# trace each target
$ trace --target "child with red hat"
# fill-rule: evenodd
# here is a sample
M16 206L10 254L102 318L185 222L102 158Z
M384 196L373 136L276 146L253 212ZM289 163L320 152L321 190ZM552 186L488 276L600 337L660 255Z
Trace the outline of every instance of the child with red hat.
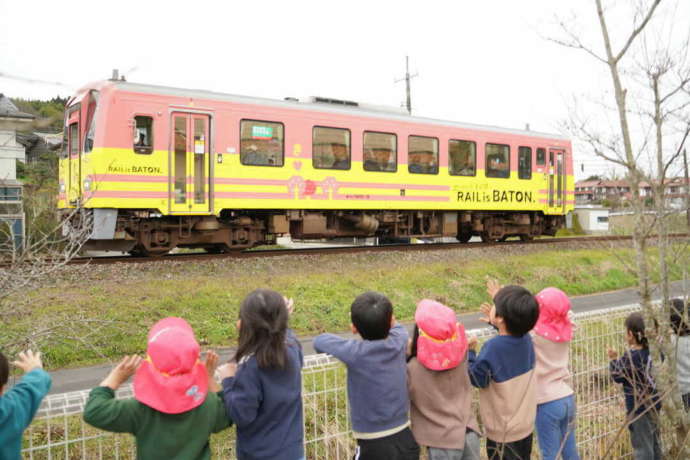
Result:
M97 428L109 431L131 433L136 437L137 459L209 459L211 455L209 440L210 434L218 432L228 427L230 423L220 396L216 392L221 389L212 377L218 362L218 355L209 351L205 362L200 361L200 347L189 324L181 318L168 317L153 325L148 335L147 356L143 360L137 356L126 356L98 386L91 391L84 410L84 420ZM134 374L134 398L115 400L115 390Z
M549 287L539 292L535 297L539 305L539 317L532 333L536 357L535 375L537 380L537 404L536 427L540 451L544 460L554 460L560 456L564 460L579 460L575 439L575 424L576 416L574 391L570 383L569 360L570 343L572 339L574 328L569 316L571 311L570 300L564 292L554 287Z
M428 459L433 460L480 460L480 440L477 422L471 407L472 399L472 387L469 378L467 356L468 344L463 325L459 323L453 310L436 301L425 299L418 303L415 315L415 329L410 345L408 361L408 383L411 407L410 414L412 432L418 444L428 447Z

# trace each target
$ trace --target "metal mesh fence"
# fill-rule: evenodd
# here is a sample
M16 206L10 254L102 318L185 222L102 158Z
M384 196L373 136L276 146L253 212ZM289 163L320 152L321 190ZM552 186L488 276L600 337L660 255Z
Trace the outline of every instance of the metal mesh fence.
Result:
M627 429L623 428L625 413L621 388L609 378L607 348L624 349L623 321L636 307L623 307L609 310L574 315L577 328L571 347L571 368L577 401L577 442L581 458L592 459L605 458L623 458L632 457ZM88 390L49 396L44 400L33 422L24 434L23 457L31 459L127 459L135 457L134 439L130 435L109 433L98 430L83 422L82 413L88 394ZM346 368L337 361L325 355L306 356L303 372L303 390L305 451L307 459L352 459L355 444L350 431L346 390ZM211 445L215 458L234 458L234 428L212 436ZM483 341L494 335L491 329L468 331ZM132 391L129 384L116 393L119 398L132 397ZM536 444L533 457L538 458Z

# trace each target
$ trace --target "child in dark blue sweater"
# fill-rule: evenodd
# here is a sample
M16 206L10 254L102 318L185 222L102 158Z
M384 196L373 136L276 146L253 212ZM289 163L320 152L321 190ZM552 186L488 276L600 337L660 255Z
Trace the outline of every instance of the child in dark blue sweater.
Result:
M487 439L487 457L491 460L522 460L531 458L532 442L536 413L536 380L534 369L536 357L532 340L528 333L536 324L539 314L538 302L529 291L519 286L506 286L497 291L493 297L493 305L482 304L482 311L489 317L481 318L498 329L498 335L488 340L483 346L479 354L474 351L478 340L472 337L469 342L469 371L471 384L480 389L480 412Z
M618 353L612 349L608 349L611 376L616 383L622 384L629 422L628 427L630 431L634 460L662 460L658 421L658 413L661 407L661 403L651 371L652 365L643 317L640 313L631 313L625 321L626 333L626 340L630 347L622 357L618 358Z
M357 297L351 307L352 332L361 335L363 340L347 339L331 334L322 334L315 338L314 347L317 352L327 353L342 361L348 368L347 380L351 422L358 446L355 460L415 460L419 458L420 450L409 427L409 400L407 384L406 353L408 334L403 326L395 324L392 305L384 295L374 292L367 292Z
M227 414L237 427L237 460L270 460L274 459L295 460L304 459L303 438L303 423L301 389L301 370L303 363L303 354L299 343L288 327L288 318L292 311L292 300L287 300L275 291L261 289L251 292L241 305L239 322L239 343L235 356L235 361L219 368Z

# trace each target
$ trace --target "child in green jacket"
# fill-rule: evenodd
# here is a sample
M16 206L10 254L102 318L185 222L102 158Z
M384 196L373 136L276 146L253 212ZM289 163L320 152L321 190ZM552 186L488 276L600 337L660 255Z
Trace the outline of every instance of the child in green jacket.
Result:
M149 333L146 359L135 356L126 356L99 385L91 391L84 412L84 420L97 428L109 431L131 433L136 437L137 459L177 459L182 460L209 459L211 455L209 440L210 434L218 432L230 425L222 399L217 393L221 388L212 377L218 362L218 355L209 351L205 364L199 360L200 348L188 323L180 318L167 318L158 322ZM115 390L134 374L134 398L119 400L115 399Z

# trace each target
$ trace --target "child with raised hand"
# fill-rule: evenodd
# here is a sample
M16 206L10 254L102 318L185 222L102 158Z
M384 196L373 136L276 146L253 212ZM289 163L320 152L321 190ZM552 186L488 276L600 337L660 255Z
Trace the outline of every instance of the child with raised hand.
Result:
M536 413L536 379L534 375L535 353L531 337L528 333L536 324L539 314L539 308L536 299L528 290L519 286L506 286L495 291L493 298L493 305L483 305L481 311L489 316L482 318L498 329L498 335L486 341L478 355L474 350L477 344L477 338L469 339L469 372L471 384L479 388L480 400L480 413L487 439L487 455L490 460L507 459L524 460L530 458Z
M223 396L227 412L237 427L237 460L254 460L271 459L298 460L304 458L303 439L303 417L301 391L301 369L304 361L301 345L288 327L288 319L293 310L293 302L273 290L259 289L249 294L241 304L238 324L239 342L234 361L218 368L222 380Z
M682 398L683 403L686 411L690 410L690 325L688 308L680 297L672 300L670 319L672 328L672 342L675 353L677 373L677 381Z
M626 340L630 347L619 359L616 351L609 349L607 354L611 360L609 367L612 378L617 383L622 384L625 400L634 460L658 460L662 458L658 424L658 412L662 406L651 371L652 365L647 339L645 335L645 326L642 314L636 312L629 315L625 320Z
M408 333L403 326L395 323L392 303L383 295L376 292L365 292L357 297L351 306L352 333L360 335L362 339L348 339L332 334L322 334L314 339L314 347L317 352L330 354L347 365L347 383L351 422L357 445L355 460L415 460L419 458L420 449L411 432L408 412L410 408L407 385L406 356Z
M467 340L464 327L459 323L453 310L436 301L425 299L418 303L415 315L415 328L410 347L407 368L411 408L410 413L412 433L419 444L428 447L428 460L480 460L480 442L478 426L472 408L472 387L469 381L467 355Z
M216 392L221 389L212 377L218 362L218 355L208 351L205 364L199 360L200 348L188 323L180 318L168 317L153 325L148 335L147 357L126 356L89 395L84 411L84 420L93 426L107 431L131 433L136 437L137 459L209 459L211 455L209 436L228 427L229 423L222 400ZM134 374L134 398L115 400L115 391Z
M573 335L573 325L569 317L571 310L570 300L564 292L554 287L550 287L541 291L535 296L539 305L539 317L532 333L536 357L535 373L537 385L537 404L536 427L539 446L543 460L554 460L560 457L564 460L579 460L574 433L576 416L574 392L570 384L569 357L570 345Z
M0 353L0 459L12 460L21 458L21 441L23 432L31 422L43 399L50 389L51 383L51 376L42 369L41 354L29 351L20 353L18 359L12 363L23 370L25 374L17 384L5 392L5 388L9 379L9 363L4 354Z

